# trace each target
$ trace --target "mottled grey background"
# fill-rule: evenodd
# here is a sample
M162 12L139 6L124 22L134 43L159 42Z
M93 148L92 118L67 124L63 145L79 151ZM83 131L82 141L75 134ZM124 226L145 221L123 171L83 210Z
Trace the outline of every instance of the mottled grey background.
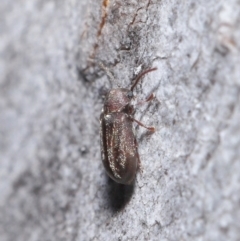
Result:
M240 241L240 41L240 2L236 0L165 1L155 0L103 1L65 0L2 0L0 6L0 240L5 241L106 240L217 241ZM100 158L99 135L99 116L103 101L102 95L111 85L104 72L97 66L101 60L115 76L114 86L128 87L139 72L151 66L156 66L158 70L147 75L136 89L137 99L143 99L153 91L157 97L151 103L138 107L135 117L145 123L156 127L156 132L150 136L143 128L136 128L143 171L138 173L134 187L116 185L106 177Z

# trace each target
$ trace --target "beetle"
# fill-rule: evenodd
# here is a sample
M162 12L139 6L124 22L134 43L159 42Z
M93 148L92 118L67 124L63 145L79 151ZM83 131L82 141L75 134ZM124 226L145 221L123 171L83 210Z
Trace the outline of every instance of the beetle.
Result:
M140 166L140 161L138 151L138 145L133 130L133 121L153 132L155 128L146 126L134 118L133 115L134 109L131 103L133 98L133 90L138 83L142 76L158 68L153 68L144 71L137 77L130 89L124 88L118 88L110 90L106 96L100 119L100 132L101 148L102 162L109 177L118 183L129 185L132 183ZM146 101L150 100L154 97L152 93Z

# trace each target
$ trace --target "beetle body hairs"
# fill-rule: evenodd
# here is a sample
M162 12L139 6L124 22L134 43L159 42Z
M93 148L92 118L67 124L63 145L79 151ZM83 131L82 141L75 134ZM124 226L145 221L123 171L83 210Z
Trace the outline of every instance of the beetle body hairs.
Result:
M101 132L100 130L101 144L101 149L102 161L108 176L116 182L130 186L135 178L140 162L138 151L138 145L133 130L133 121L146 128L151 131L155 131L154 127L148 127L133 118L134 107L131 104L133 97L133 90L138 83L142 76L158 68L153 68L145 71L138 76L130 89L124 88L117 88L109 91L106 97L100 118ZM146 101L153 99L149 98Z

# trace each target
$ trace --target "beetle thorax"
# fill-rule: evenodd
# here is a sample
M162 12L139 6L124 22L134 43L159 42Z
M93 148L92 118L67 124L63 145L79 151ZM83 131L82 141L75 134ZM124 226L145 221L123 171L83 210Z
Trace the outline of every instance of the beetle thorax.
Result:
M106 113L115 112L120 112L128 105L129 105L133 96L131 91L128 89L123 88L120 88L116 89L112 89L108 94L106 98L104 109Z

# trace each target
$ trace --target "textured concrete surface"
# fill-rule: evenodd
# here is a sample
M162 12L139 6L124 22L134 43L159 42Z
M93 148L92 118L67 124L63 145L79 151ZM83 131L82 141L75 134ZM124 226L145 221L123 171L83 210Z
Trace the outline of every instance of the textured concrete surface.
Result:
M137 240L236 241L240 240L240 68L240 3L236 0L222 1L185 1L135 0L125 1L31 0L20 1L4 0L0 3L0 235L0 241L93 240ZM134 186L116 185L106 177L100 158L99 135L99 116L103 101L102 95L111 85L128 87L135 76L150 66L156 66L158 70L147 75L135 91L138 99L143 99L153 91L156 97L152 102L137 108L135 117L148 125L154 125L157 130L152 136L139 126L136 131L143 170L137 176ZM95 64L102 61L115 76L116 81L110 83L104 72Z

